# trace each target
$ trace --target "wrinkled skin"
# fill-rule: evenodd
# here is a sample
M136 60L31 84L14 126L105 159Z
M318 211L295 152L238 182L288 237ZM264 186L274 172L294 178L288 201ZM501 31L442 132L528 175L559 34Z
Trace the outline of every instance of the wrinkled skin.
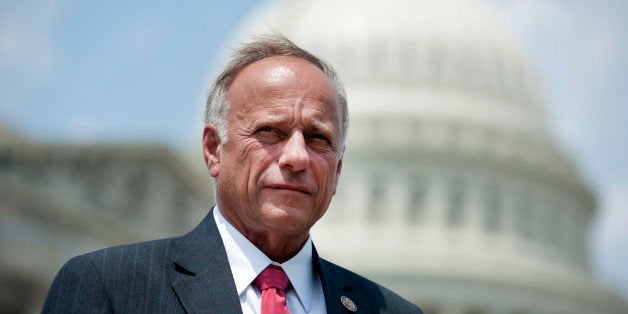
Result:
M216 127L210 124L206 125L203 134L204 156L211 176L216 179L217 204L225 218L271 259L277 262L284 262L297 253L307 239L311 227L326 211L335 192L342 166L343 145L341 140L339 100L333 86L321 70L308 62L299 58L278 56L263 59L247 66L236 76L228 90L227 97L230 107L227 116L227 141L221 143L218 137Z

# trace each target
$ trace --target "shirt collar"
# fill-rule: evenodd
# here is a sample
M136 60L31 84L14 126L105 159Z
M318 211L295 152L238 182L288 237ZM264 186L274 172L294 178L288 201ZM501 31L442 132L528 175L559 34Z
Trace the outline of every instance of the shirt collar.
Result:
M281 264L274 262L247 239L234 227L227 221L216 206L213 213L215 221L224 244L231 269L239 297L249 287L258 274L271 264L280 265L285 272L290 280L291 285L295 291L304 309L309 312L314 287L315 277L312 262L312 242L309 234L305 243L298 253L289 260Z

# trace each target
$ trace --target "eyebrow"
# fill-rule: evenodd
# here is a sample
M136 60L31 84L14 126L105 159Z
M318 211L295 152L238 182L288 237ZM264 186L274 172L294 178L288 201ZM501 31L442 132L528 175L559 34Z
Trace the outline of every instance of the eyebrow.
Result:
M318 119L312 118L305 126L304 132L309 132L314 131L323 133L333 138L335 133L332 127ZM257 127L261 124L269 124L269 125L282 127L291 124L286 119L280 116L276 115L266 115L258 119L253 122L253 126Z
M322 122L318 121L314 121L310 129L314 131L317 131L333 137L334 133L333 128Z

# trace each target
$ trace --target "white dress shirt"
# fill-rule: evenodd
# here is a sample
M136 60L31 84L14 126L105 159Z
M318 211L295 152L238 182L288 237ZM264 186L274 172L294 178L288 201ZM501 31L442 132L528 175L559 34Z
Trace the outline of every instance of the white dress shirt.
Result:
M287 275L291 283L286 291L286 297L288 308L291 314L306 313L326 313L325 301L321 282L319 276L314 272L312 262L312 242L309 236L306 242L298 253L289 260L281 264L274 262L270 259L246 238L221 215L219 208L215 207L213 215L226 250L229 263L234 279L242 310L244 314L255 313L260 313L261 303L261 291L251 283L268 265L273 264L281 266Z

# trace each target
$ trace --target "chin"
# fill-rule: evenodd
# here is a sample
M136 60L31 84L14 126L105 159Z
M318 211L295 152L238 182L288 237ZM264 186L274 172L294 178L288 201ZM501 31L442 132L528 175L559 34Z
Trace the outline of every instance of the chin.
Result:
M263 214L268 226L283 230L287 229L295 231L306 229L309 230L315 221L310 221L313 219L308 214L310 210L306 210L288 205L274 205L270 206L264 206L266 207Z

